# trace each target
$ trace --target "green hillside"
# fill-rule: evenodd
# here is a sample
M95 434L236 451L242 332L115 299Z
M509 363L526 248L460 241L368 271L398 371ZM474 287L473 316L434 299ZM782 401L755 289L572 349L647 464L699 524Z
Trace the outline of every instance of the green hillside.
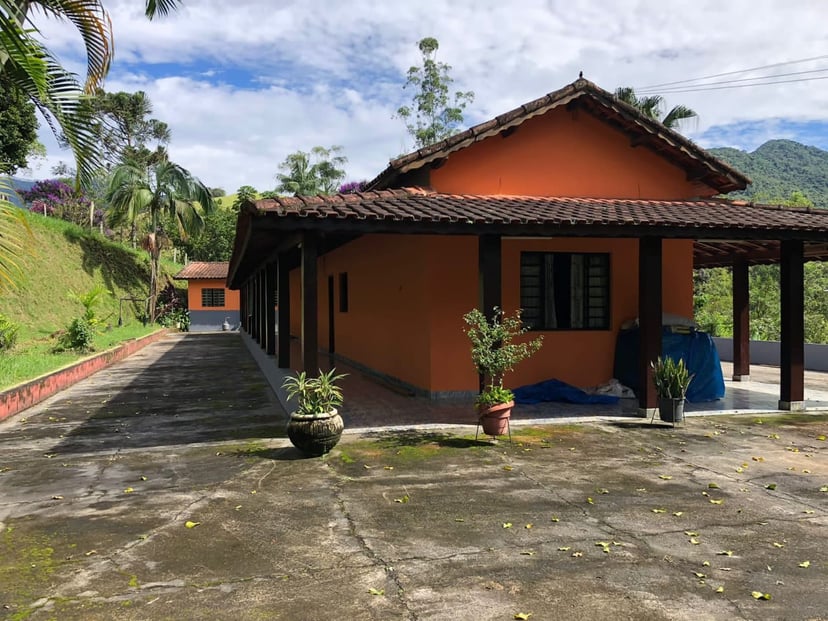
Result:
M753 183L746 192L727 194L733 198L745 198L759 202L777 202L788 198L793 191L800 191L818 207L828 208L828 151L789 140L772 140L765 143L751 153L731 148L717 148L709 149L710 153L728 163L752 179Z
M100 332L95 339L95 350L105 349L118 342L154 330L141 322L143 303L126 300L121 303L120 318L123 326L118 328L120 299L130 297L146 299L149 279L148 254L109 241L98 234L89 232L62 220L29 213L28 218L33 235L32 254L20 260L23 273L18 288L0 296L0 313L19 326L17 345L12 351L0 353L0 389L62 366L78 358L78 354L67 352L56 354L51 351L56 341L55 333L66 328L73 319L83 314L83 305L71 298L71 293L84 294L99 286L106 290L96 310L101 322ZM167 274L173 274L181 267L171 263L161 266Z

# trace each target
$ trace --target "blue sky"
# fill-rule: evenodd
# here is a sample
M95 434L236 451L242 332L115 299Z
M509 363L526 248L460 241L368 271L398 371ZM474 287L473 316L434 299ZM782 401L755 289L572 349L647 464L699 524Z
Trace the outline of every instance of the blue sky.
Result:
M828 4L821 0L784 3L773 0L686 1L513 0L510 4L492 0L348 0L239 0L230 4L216 0L187 0L175 15L151 23L143 18L137 0L105 0L115 31L116 53L106 90L144 90L153 102L156 116L172 129L171 156L211 186L233 191L242 184L271 190L279 164L289 152L336 144L344 146L349 179L372 178L394 157L413 146L394 110L408 100L403 87L407 68L418 61L417 40L430 35L440 40L438 59L451 65L456 89L475 91L475 101L466 109L466 125L478 123L572 82L580 72L607 91L623 86L643 87L810 58L818 59L716 78L721 81L812 70L783 79L812 78L801 82L716 90L663 93L668 104L682 103L698 111L699 121L684 126L684 133L705 147L728 146L751 150L772 138L788 138L828 150L828 80L811 79L828 76ZM44 38L66 65L81 73L84 68L80 39L68 23L39 20ZM41 134L50 154L33 176L49 176L50 166L71 156L59 150L44 125ZM699 82L670 86L677 90Z

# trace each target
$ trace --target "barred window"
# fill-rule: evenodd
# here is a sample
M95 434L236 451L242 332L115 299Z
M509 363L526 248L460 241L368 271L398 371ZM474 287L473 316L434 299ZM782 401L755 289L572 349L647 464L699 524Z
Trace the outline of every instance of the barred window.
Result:
M608 253L522 252L521 256L520 275L520 294L523 322L532 330L607 330L610 326L610 262Z
M225 290L222 288L205 288L201 290L202 300L202 307L225 307Z

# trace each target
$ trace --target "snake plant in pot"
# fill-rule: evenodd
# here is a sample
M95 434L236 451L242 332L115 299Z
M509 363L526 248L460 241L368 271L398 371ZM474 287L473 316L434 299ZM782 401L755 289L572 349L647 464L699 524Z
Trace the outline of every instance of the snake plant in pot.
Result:
M653 381L659 401L659 415L661 420L674 423L682 421L684 417L684 406L688 387L694 376L689 372L683 358L679 358L678 363L672 358L659 356L655 362L651 362Z
M310 377L303 371L294 376L285 377L282 388L286 389L288 400L297 399L297 410L291 412L287 430L288 436L295 447L310 456L320 456L330 451L338 442L344 428L344 423L338 411L343 402L342 390L337 384L346 374L336 375L334 368L326 373L320 370L318 377Z
M484 380L484 387L475 402L480 423L485 433L492 436L502 435L506 432L514 403L514 396L511 390L504 387L504 378L507 372L512 371L517 364L531 356L539 350L542 344L542 335L528 341L513 342L528 330L522 325L520 309L510 316L506 316L500 308L495 307L490 320L477 308L463 316L467 327L465 331L471 343L472 362L478 373Z

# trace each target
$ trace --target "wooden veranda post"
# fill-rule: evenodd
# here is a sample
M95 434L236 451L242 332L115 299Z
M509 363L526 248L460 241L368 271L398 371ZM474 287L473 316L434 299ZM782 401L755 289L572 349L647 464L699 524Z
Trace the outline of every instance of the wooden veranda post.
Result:
M317 275L318 237L315 232L306 232L303 237L301 252L301 296L302 300L301 309L301 335L302 369L314 377L318 372L318 290Z
M804 410L804 245L802 241L782 241L780 248L780 292L781 312L780 391L779 410Z
M639 414L647 416L658 406L657 397L652 379L651 362L661 355L662 334L662 238L644 237L639 240L639 355L638 359L639 373Z
M495 307L502 308L502 240L501 235L493 235L487 234L478 236L479 295L479 302L483 313L488 320L493 319ZM485 378L480 374L479 379L479 392L483 391Z
M743 258L734 261L732 268L733 328L733 381L750 381L750 326L749 303L749 266Z

